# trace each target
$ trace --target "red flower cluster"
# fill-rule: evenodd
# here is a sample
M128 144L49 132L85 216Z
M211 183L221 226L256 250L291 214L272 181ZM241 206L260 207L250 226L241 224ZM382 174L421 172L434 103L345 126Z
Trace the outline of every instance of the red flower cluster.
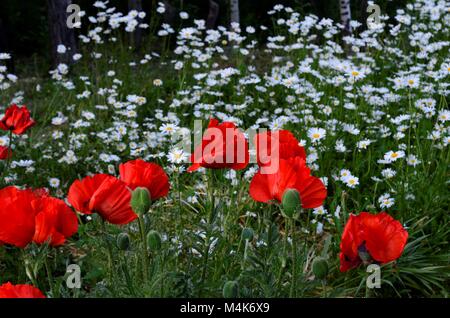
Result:
M113 176L105 174L97 174L91 177L89 176L82 179L74 181L69 189L68 196L69 203L78 211L85 214L90 214L96 211L104 219L113 224L126 224L131 222L138 217L132 210L130 206L131 194L125 183Z
M345 227L340 244L341 253L340 254L340 270L344 272L356 267L368 258L381 264L390 262L399 258L403 251L408 237L408 233L403 227L400 222L392 218L391 216L384 212L377 214L371 214L367 212L362 212L358 215L351 215Z
M131 193L130 189L133 190L137 187L144 187L148 189L153 200L166 196L170 188L168 177L160 166L138 159L120 165L120 179L110 175L104 174L97 174L91 177L86 177L81 180L76 180L71 186L68 193L68 202L78 211L85 214L97 213L105 220L113 224L127 224L135 220L137 216L130 207Z
M120 179L127 184L130 189L134 190L138 187L142 187L147 188L153 201L163 197L167 196L170 188L169 179L162 167L154 163L149 163L139 159L135 160L129 161L119 166Z
M31 119L29 110L24 105L20 107L14 104L8 107L4 116L0 121L0 129L12 131L12 133L19 135L23 134L26 130L34 125L35 121Z
M251 196L255 201L262 202L269 202L273 200L281 202L284 192L288 189L296 189L299 193L303 208L315 208L321 206L326 197L327 193L325 186L319 178L310 175L310 170L306 164L306 154L304 149L299 144L298 140L289 131L283 130L275 132L268 132L263 134L259 134L255 137L257 145L258 154L257 155L260 170L256 173L251 182L249 191ZM274 165L272 164L276 163L274 171L266 174L263 170L269 164Z
M14 104L8 107L4 116L0 121L0 129L10 131L10 132L18 135L22 134L29 128L36 123L30 118L30 113L26 106L22 106L20 107ZM10 159L12 155L12 150L8 147L4 146L0 146L0 160Z
M299 157L306 161L306 153L304 148L298 144L300 143L291 132L287 130L281 130L277 131L270 131L256 135L257 159L258 165L263 166L269 165L273 159L287 159L295 157Z
M0 146L0 160L4 160L10 158L12 156L12 152L9 148L9 147L4 146Z
M46 298L44 294L37 288L31 285L23 284L13 285L9 282L6 283L0 286L0 298Z
M21 190L15 187L11 186L0 190L0 244L10 244L18 247L23 248L33 241L36 243L41 244L48 241L52 246L56 246L64 244L65 240L77 232L78 228L78 221L75 213L61 200L49 196L43 191Z
M215 169L230 168L234 170L240 170L246 168L249 162L248 143L243 133L236 127L234 123L228 122L219 123L219 121L215 119L211 119L209 123L208 127L204 133L201 144L196 148L191 156L192 165L186 170L189 172L195 171L201 167Z

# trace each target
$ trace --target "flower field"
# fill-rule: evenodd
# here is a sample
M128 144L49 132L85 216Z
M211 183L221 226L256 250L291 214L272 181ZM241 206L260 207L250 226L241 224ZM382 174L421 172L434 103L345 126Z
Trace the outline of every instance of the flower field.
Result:
M237 25L208 29L204 22L182 11L180 25L171 26L163 22L164 4L159 4L147 26L144 12L119 12L104 1L94 2L96 15L79 14L88 31L78 36L79 48L69 63L60 63L46 76L16 76L6 67L11 55L0 52L0 297L25 297L71 298L100 297L448 297L450 275L449 208L450 109L448 102L450 78L450 2L439 0L413 0L393 17L380 15L380 22L366 26L352 20L353 34L343 35L339 22L301 13L279 4L267 13L274 22L270 25ZM141 49L134 48L130 34L137 28L154 30L154 36L145 37ZM65 54L67 48L60 44L57 54Z

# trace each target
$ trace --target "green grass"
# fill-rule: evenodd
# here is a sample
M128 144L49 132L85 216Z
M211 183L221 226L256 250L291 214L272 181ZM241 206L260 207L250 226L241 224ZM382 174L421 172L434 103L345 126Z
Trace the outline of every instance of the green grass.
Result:
M217 52L197 70L188 65L195 58L178 56L168 51L142 65L138 62L150 48L137 52L127 48L126 40L122 38L116 43L82 45L83 60L73 66L67 78L74 82L75 90L66 89L43 73L23 66L18 84L6 91L0 91L0 105L7 106L16 92L23 91L23 101L32 111L32 117L39 123L29 131L28 137L15 138L14 160L35 160L33 171L18 167L6 172L17 177L10 184L33 187L49 187L48 178L57 177L61 182L59 189L51 189L52 195L65 197L71 182L90 173L108 172L108 164L98 159L101 153L118 155L122 162L137 157L146 157L170 150L170 139L161 136L155 147L146 144L147 132L157 131L163 121L156 116L158 108L165 116L173 111L179 119L178 127L193 128L194 106L201 104L214 104L213 110L202 111L199 117L204 119L224 113L241 121L240 128L247 129L259 118L267 118L270 123L282 114L294 113L300 122L289 120L283 125L306 143L307 153L317 152L315 176L328 178L328 195L324 205L328 212L325 216L316 216L308 209L295 221L297 289L291 291L293 267L291 245L287 238L285 221L278 206L255 203L248 194L249 179L244 176L245 171L237 172L234 184L225 177L226 171L218 170L210 174L169 172L171 190L167 199L157 202L145 217L145 231L156 230L164 238L160 250L150 250L147 269L142 268L142 249L137 222L121 227L103 224L96 214L91 221L80 215L79 232L62 247L54 250L31 245L24 251L0 245L0 282L31 282L24 269L24 258L30 261L39 288L54 297L221 297L225 281L238 281L240 297L447 297L450 271L448 242L449 204L448 180L449 150L442 140L429 140L428 136L438 122L437 115L427 118L413 104L420 98L433 98L436 102L436 113L449 108L446 92L436 92L440 84L448 83L449 75L436 81L420 69L421 84L419 88L394 90L390 78L421 64L407 40L408 35L414 33L409 27L395 38L385 32L374 38L383 39L387 46L401 50L400 58L388 50L362 47L363 57L373 58L367 63L359 55L331 54L343 60L353 62L357 69L367 65L373 72L354 84L336 86L326 82L341 72L318 66L327 56L311 47L288 51L279 48L266 53L264 44L260 43L246 57L228 46L223 46L229 57L225 62ZM339 270L339 246L341 234L350 213L377 212L384 210L405 225L409 233L408 243L400 260L382 266L382 288L367 289L365 283L368 274L363 266L343 274ZM312 58L311 68L320 72L322 80L308 73L300 73L300 92L283 85L264 85L263 74L281 70L289 60L297 67L307 58ZM127 118L111 105L106 111L94 108L108 103L107 97L98 93L101 88L111 89L116 100L124 102L130 93L145 97L148 102L136 108L137 118ZM141 153L133 154L128 146L124 151L117 150L118 141L103 141L98 135L119 122L128 128L128 133L119 141L129 145L133 142L146 147ZM223 83L209 87L192 77L198 73L210 73L214 63L218 63L217 69L232 67L241 72ZM415 167L407 165L405 158L386 166L377 162L387 151L401 149L416 156L422 162ZM370 93L388 101L382 106L371 104L362 89L363 85L372 85L398 95L398 100L390 100L381 93ZM82 289L67 289L65 268L72 263L80 265L82 272ZM326 257L330 272L324 282L315 278L310 266L317 256ZM354 190L332 177L347 168L359 179L359 184ZM256 90L255 84L243 85L238 81L250 74L249 65L253 66L267 92ZM312 144L306 135L309 127L327 128L327 137L318 145ZM393 138L398 126L390 120L404 113L414 118L403 122L405 136L399 140ZM293 44L298 37L304 43L331 49L324 41L290 34L287 42ZM73 123L82 118L82 111L94 112L96 116L89 127L73 127ZM116 241L121 232L131 236L131 247L125 251L119 250ZM384 193L390 193L396 202L391 208L381 208L377 200ZM75 151L79 161L73 164L58 161L69 149ZM50 123L59 110L68 118L67 124L57 127ZM339 123L354 124L361 132L357 135L348 134L339 127ZM445 48L429 54L441 64L449 58ZM385 180L379 174L388 166L396 171L395 177ZM348 151L343 153L334 150L337 139L343 139ZM185 62L184 70L174 71L171 61L176 59ZM433 41L444 40L448 25L442 31L434 31ZM364 139L373 140L366 150L357 149L356 143ZM244 228L251 229L255 235L248 242L241 237ZM169 107L173 99L193 99L176 108ZM157 162L167 169L171 165L163 158L147 159ZM289 35L285 27L276 26L273 34ZM46 257L53 276L49 281L44 263ZM342 106L350 101L356 105L357 110L347 110ZM391 136L382 136L379 129L383 125L389 129ZM93 50L104 55L98 60L88 57ZM56 140L51 135L56 129L64 133L63 137ZM448 121L441 124L442 135L448 135ZM316 233L317 221L324 224L323 234ZM88 98L76 99L86 89L92 93ZM153 79L162 79L164 84L159 87L153 86ZM226 105L239 105L246 102L247 107L229 109ZM326 115L323 111L325 105L332 107L332 114ZM188 202L188 196L197 196L198 203ZM108 244L112 250L112 264L108 260ZM275 56L284 57L280 63L272 61ZM426 19L427 31L434 23ZM436 91L430 92L424 85L431 85ZM294 96L293 104L286 101L288 96ZM127 65L132 61L139 63L134 68ZM105 75L111 70L115 71L115 77ZM111 162L117 172L119 162ZM294 74L293 70L285 69L286 74ZM211 194L216 204L211 206ZM336 34L331 40L340 41ZM122 84L113 83L116 77ZM145 123L155 124L150 129Z

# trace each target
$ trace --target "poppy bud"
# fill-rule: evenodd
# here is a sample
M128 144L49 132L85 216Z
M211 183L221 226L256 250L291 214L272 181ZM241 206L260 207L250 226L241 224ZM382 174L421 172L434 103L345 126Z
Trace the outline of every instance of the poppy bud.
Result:
M281 264L281 267L284 268L285 268L287 264L287 260L286 257L282 256L279 256L279 260Z
M328 273L328 265L327 261L323 258L316 258L313 263L312 265L312 269L314 274L316 278L321 279L325 279Z
M223 294L224 298L234 298L238 297L239 290L239 286L237 282L238 281L227 281L224 285L223 290Z
M151 230L147 235L147 243L149 248L154 251L159 251L161 248L161 238L158 232L153 230Z
M137 187L132 193L131 201L130 203L132 208L134 212L140 215L142 215L146 213L150 209L151 203L151 198L148 189L140 187Z
M254 233L252 229L250 228L244 228L242 231L242 238L245 240L249 241L253 240Z
M130 238L128 234L126 233L120 233L117 237L117 244L120 250L121 250L125 251L129 249L130 245Z
M283 212L286 217L292 218L295 214L297 212L298 212L301 207L301 201L299 193L296 189L287 189L284 193L282 198L282 202Z

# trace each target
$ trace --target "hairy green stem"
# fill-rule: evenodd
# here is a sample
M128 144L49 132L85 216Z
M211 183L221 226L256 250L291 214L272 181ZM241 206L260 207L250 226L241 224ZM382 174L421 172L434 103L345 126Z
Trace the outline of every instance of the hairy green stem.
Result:
M290 221L291 238L292 242L291 247L292 245L292 280L291 284L290 297L296 297L297 274L297 248L295 232L295 222L292 218Z
M142 255L142 259L143 277L144 281L148 281L148 267L149 269L148 262L148 250L146 236L145 230L144 215L139 215L138 221L142 244L142 250L143 248Z

